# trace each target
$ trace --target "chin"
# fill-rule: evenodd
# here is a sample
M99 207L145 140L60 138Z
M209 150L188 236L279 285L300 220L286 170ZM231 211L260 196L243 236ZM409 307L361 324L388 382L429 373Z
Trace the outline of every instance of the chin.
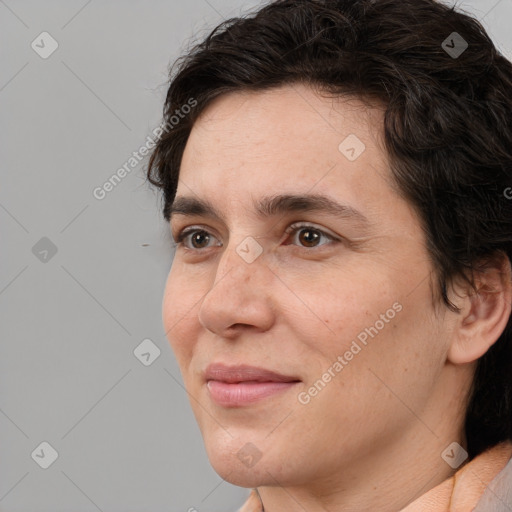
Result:
M282 470L282 465L271 449L272 445L263 439L258 440L254 433L248 435L232 432L233 436L219 427L212 432L203 436L207 455L211 465L217 474L226 481L236 486L249 488L276 483L272 476L278 477Z
M269 474L255 469L242 468L239 466L232 465L230 466L222 464L218 465L212 463L212 466L216 473L225 481L236 486L246 488L252 488L264 485L269 485L270 483Z

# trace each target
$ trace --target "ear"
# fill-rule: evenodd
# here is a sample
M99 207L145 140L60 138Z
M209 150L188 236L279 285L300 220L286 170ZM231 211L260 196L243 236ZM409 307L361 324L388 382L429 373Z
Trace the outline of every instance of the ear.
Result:
M485 260L477 268L474 275L477 292L467 283L457 285L453 288L459 288L459 301L458 305L461 309L454 328L452 340L447 356L450 361L455 364L463 364L473 362L485 354L488 350L499 338L506 327L511 314L512 305L512 270L510 261L506 254L500 251L493 256Z

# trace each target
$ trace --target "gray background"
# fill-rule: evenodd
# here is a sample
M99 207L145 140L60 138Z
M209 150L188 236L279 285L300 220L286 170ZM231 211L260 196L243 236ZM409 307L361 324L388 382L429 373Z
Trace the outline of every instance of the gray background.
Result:
M1 166L0 211L2 254L0 269L0 322L2 338L0 360L0 511L149 512L172 511L225 512L237 510L249 492L226 483L210 468L177 366L165 336L161 318L162 294L173 255L169 230L161 218L159 196L144 183L145 159L100 201L93 196L93 188L101 186L136 152L160 121L168 67L194 35L200 37L221 20L241 13L260 3L234 0L70 1L0 0L0 148ZM512 59L512 0L474 0L457 3L480 19L499 48ZM59 45L53 54L44 60L30 46L43 30L49 32ZM150 339L162 353L147 366L134 356L134 349L145 339ZM38 446L45 441L58 452L58 458L45 470L35 461L49 460L49 450ZM48 238L58 251L45 253L49 246Z

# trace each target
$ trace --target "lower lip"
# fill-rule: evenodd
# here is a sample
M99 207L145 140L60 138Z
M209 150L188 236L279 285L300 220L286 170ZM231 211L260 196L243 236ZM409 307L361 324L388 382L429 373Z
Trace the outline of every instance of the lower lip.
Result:
M277 394L289 389L294 386L298 382L259 382L251 381L235 383L229 383L211 380L207 382L207 385L210 395L214 402L221 406L228 407L234 407L248 405L263 399Z

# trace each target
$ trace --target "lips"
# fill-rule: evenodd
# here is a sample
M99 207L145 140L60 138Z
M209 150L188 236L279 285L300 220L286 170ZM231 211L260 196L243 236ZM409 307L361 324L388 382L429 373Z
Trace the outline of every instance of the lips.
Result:
M210 380L220 381L228 383L234 383L251 381L260 382L291 382L301 380L294 376L288 376L265 369L247 365L229 366L221 364L210 364L205 371L205 377L207 381Z
M285 375L266 369L247 365L229 366L222 364L212 364L207 367L204 375L208 391L213 401L222 407L239 407L250 404L280 393L293 387L301 380L295 376Z

